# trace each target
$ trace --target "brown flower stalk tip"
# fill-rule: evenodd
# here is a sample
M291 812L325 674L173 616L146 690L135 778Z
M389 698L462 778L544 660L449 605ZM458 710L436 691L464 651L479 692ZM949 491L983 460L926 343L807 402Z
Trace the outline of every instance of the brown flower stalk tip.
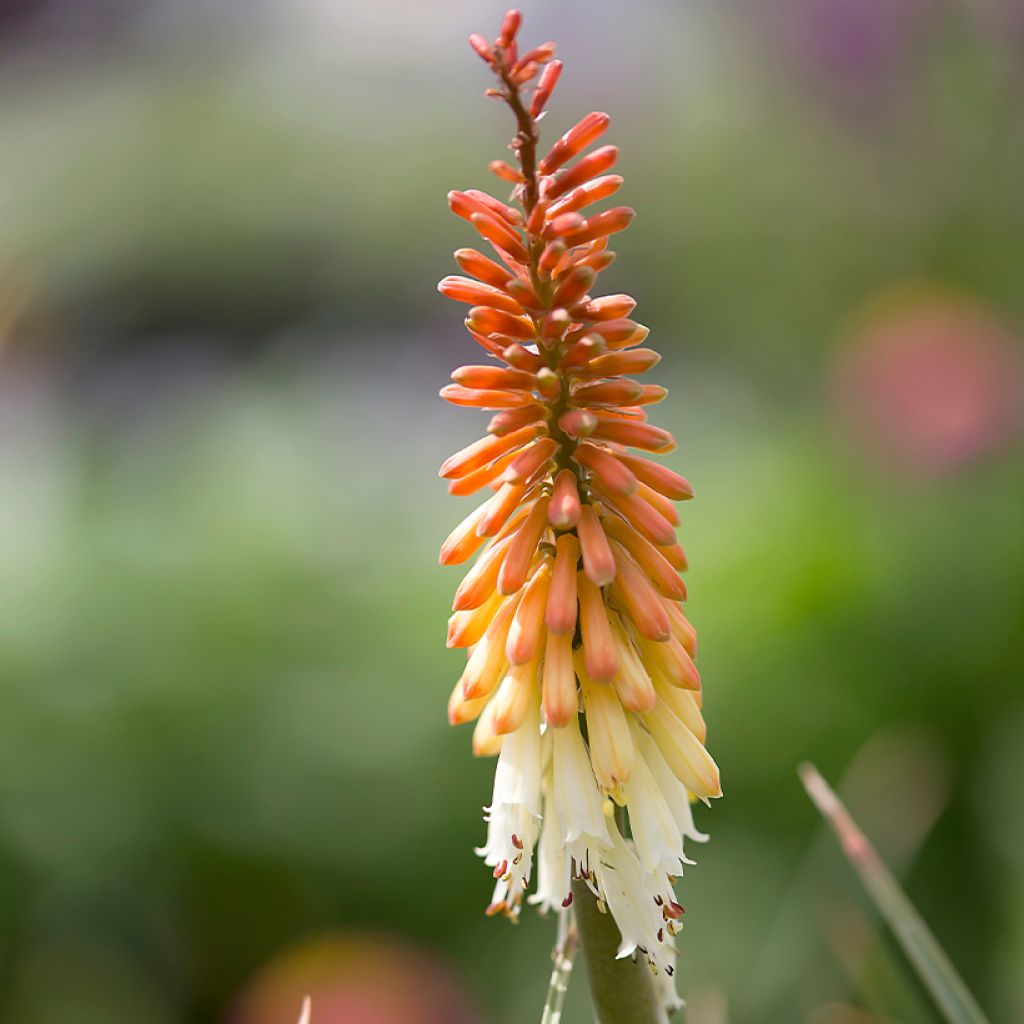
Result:
M630 207L593 208L619 191L615 146L597 144L609 126L608 114L590 112L541 155L538 123L562 70L552 42L518 54L519 12L509 11L493 44L474 34L469 41L496 77L488 94L505 100L515 117L514 164L496 160L490 168L512 191L506 201L474 189L449 193L449 206L488 243L496 259L470 247L454 253L463 275L442 279L440 293L470 306L466 328L488 357L482 364L459 367L440 395L453 404L494 411L485 436L448 458L439 470L454 495L489 494L456 528L441 547L441 565L461 564L480 553L457 590L448 632L448 646L468 648L469 658L448 705L452 724L475 721L474 752L499 757L483 855L497 880L490 911L516 916L530 879L538 839L538 890L529 900L561 914L571 901L571 878L582 878L614 916L622 937L620 956L639 955L664 975L671 975L680 913L671 884L687 862L682 839L705 840L693 825L690 801L720 796L718 769L706 750L694 630L682 610L686 557L675 536L679 519L673 502L693 497L687 480L646 456L674 450L672 434L647 422L646 408L665 398L665 388L636 380L661 358L645 344L649 329L629 318L636 304L628 295L595 295L597 277L614 259L608 239L634 220Z

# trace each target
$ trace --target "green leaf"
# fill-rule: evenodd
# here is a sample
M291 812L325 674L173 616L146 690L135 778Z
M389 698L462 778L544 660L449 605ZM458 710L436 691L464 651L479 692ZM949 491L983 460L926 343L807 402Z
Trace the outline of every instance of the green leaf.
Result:
M835 793L813 765L806 763L800 766L799 774L807 793L835 834L843 851L858 874L877 908L886 921L946 1020L953 1024L988 1024L988 1019L931 932L898 883Z

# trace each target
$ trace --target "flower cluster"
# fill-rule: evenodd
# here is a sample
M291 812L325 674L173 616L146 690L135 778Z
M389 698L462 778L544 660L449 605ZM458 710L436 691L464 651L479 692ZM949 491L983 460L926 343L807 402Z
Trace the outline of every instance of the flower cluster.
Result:
M476 189L451 192L448 204L493 248L497 260L469 247L454 253L463 274L440 281L441 294L470 306L466 328L490 359L457 369L440 395L453 404L494 411L486 436L448 458L439 470L454 495L490 492L443 543L441 565L455 565L479 555L457 590L448 632L448 646L468 648L468 661L449 701L451 723L476 722L473 745L477 755L498 755L492 803L486 810L487 839L481 853L497 879L490 911L517 916L537 859L537 887L529 901L560 913L572 903L572 879L583 879L620 928L620 956L637 954L670 976L675 961L671 942L682 912L671 886L687 861L683 839L706 840L694 826L690 803L721 795L717 766L706 751L694 631L682 610L686 557L675 536L679 518L673 502L693 497L686 479L634 450L661 455L675 448L671 434L648 423L645 408L664 399L666 389L633 379L656 366L660 356L644 345L649 330L629 318L636 303L628 295L591 295L598 274L612 263L608 237L630 225L634 211L622 205L594 213L593 206L618 191L623 178L609 172L618 157L615 146L591 147L609 127L606 113L590 112L540 157L538 123L562 69L549 42L519 56L516 39L521 15L511 10L493 44L474 34L469 42L494 73L498 84L487 92L507 102L518 124L511 147L518 165L496 160L490 169L512 188L508 203Z

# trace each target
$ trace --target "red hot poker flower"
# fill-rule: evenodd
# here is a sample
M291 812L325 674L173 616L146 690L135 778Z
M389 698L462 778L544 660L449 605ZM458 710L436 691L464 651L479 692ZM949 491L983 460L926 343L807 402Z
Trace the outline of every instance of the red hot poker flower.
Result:
M443 295L469 306L466 328L485 353L484 363L458 368L440 395L453 404L495 411L485 436L448 458L439 471L455 495L487 495L446 540L439 559L445 566L478 557L457 591L448 644L468 648L467 666L449 699L451 723L475 721L474 752L499 757L483 855L497 880L489 912L518 915L539 840L538 888L530 901L565 914L572 878L583 878L615 918L623 939L619 955L640 955L667 977L674 968L672 941L680 912L671 884L686 862L683 839L706 840L693 824L690 802L720 796L719 771L706 749L694 631L683 612L685 555L677 542L675 501L693 497L686 479L644 455L674 450L672 434L647 422L646 407L664 399L666 389L634 379L652 369L661 357L643 345L649 330L630 318L636 303L627 295L595 295L598 275L613 261L608 239L633 221L630 207L593 208L619 190L624 179L610 173L619 151L603 142L609 115L591 112L540 155L538 121L563 69L550 42L518 56L519 13L510 11L494 43L474 34L469 42L497 79L488 94L502 98L514 113L516 166L497 160L490 169L513 190L507 202L472 188L448 194L451 210L471 224L493 255L466 247L454 253L463 276L446 276L438 286Z

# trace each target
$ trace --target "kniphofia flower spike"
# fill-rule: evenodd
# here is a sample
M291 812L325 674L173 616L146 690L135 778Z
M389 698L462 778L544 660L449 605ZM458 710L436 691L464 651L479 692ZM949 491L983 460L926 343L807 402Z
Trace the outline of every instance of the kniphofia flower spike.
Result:
M617 923L622 939L619 956L643 956L663 977L672 974L680 908L671 885L687 863L683 839L704 841L691 816L691 802L721 795L718 769L706 750L694 630L683 612L685 556L676 538L676 502L693 497L687 480L647 455L673 451L673 436L648 422L646 408L665 398L665 388L636 380L661 358L644 344L649 330L630 318L636 302L627 295L595 295L597 276L614 260L608 237L630 225L635 213L626 206L594 209L620 189L615 146L597 144L609 125L606 113L589 113L540 156L538 123L562 70L551 42L518 54L519 12L510 11L493 44L474 34L469 42L497 78L488 94L505 100L516 117L515 164L496 160L490 168L512 191L507 201L474 189L449 193L450 208L475 229L494 255L465 247L454 254L462 273L439 282L441 293L470 307L465 326L487 358L456 370L440 395L453 404L494 411L485 436L445 460L439 472L455 495L487 495L454 530L441 548L441 565L461 564L480 552L457 590L448 632L448 646L468 648L468 662L449 700L451 723L475 721L474 752L498 757L483 857L497 879L489 912L517 916L537 861L537 886L529 901L561 914L571 903L571 878L582 878Z

